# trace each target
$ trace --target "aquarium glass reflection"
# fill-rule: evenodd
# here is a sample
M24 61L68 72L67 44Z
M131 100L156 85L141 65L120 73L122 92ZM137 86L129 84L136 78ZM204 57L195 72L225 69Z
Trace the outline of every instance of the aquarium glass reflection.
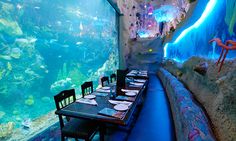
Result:
M53 96L62 90L66 89L75 88L78 96L80 92L80 85L84 82L90 80L94 81L95 88L97 87L99 78L103 75L109 75L118 68L118 38L116 18L116 13L109 3L105 0L50 0L1 0L0 3L0 123L14 122L14 128L18 128L27 119L33 120L42 116L55 109Z

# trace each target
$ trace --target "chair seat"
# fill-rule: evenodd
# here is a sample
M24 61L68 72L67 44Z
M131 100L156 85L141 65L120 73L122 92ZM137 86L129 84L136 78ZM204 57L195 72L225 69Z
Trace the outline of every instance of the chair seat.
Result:
M87 139L91 137L98 129L98 127L95 122L87 120L79 119L73 119L75 118L72 119L67 123L65 125L62 129L62 134L63 134L68 137L79 138Z

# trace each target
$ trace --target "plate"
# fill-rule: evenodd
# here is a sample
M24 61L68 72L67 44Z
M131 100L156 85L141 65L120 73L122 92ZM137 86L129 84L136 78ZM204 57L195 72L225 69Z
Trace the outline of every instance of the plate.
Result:
M126 92L125 95L130 96L135 96L137 94L134 92Z
M107 86L103 87L102 88L102 89L107 90L111 89L109 88L111 87L105 87Z
M109 100L108 99L109 103L113 104L117 104L119 103L115 100Z
M93 95L87 95L85 96L84 97L84 98L89 99L93 99L97 96Z
M118 104L114 106L114 109L118 111L124 111L128 110L128 106L124 104Z

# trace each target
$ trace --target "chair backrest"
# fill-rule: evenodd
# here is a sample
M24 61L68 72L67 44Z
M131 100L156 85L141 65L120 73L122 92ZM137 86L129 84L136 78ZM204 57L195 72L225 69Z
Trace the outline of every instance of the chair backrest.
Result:
M114 73L110 75L110 82L112 83L116 81L116 73L115 75Z
M76 101L75 90L73 89L69 89L71 90L66 90L62 91L58 94L54 96L54 100L56 105L57 110L59 110L63 108L64 107L65 107L71 103L75 102ZM64 121L61 115L58 115L59 119L59 121L61 129L64 127ZM68 117L66 117L66 120L68 121L71 119Z
M101 78L101 81L102 87L107 86L109 83L109 77L105 76Z
M116 81L117 85L117 88L120 88L125 86L125 79L127 72L128 74L128 69L124 70L117 70L117 83Z
M74 89L69 89L71 90L66 90L62 91L58 94L54 96L54 100L56 105L57 110L59 110L63 108L69 104L74 102L76 100L75 91Z
M93 82L91 81L87 81L89 82L84 82L81 86L82 94L83 98L84 96L89 94L93 92Z

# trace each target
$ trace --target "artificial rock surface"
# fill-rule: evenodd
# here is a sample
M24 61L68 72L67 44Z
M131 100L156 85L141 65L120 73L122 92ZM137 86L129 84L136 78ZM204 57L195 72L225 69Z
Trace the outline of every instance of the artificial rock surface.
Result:
M163 62L163 67L165 68L174 75L178 77L178 79L184 83L193 94L194 96L200 103L205 109L212 123L213 129L216 136L219 140L226 141L231 141L236 140L236 80L236 59L232 60L226 60L221 72L218 74L218 67L216 65L216 60L212 60L203 58L196 57L192 57L183 64L179 64L172 60L167 60ZM202 63L208 63L206 75L204 75L193 70Z

